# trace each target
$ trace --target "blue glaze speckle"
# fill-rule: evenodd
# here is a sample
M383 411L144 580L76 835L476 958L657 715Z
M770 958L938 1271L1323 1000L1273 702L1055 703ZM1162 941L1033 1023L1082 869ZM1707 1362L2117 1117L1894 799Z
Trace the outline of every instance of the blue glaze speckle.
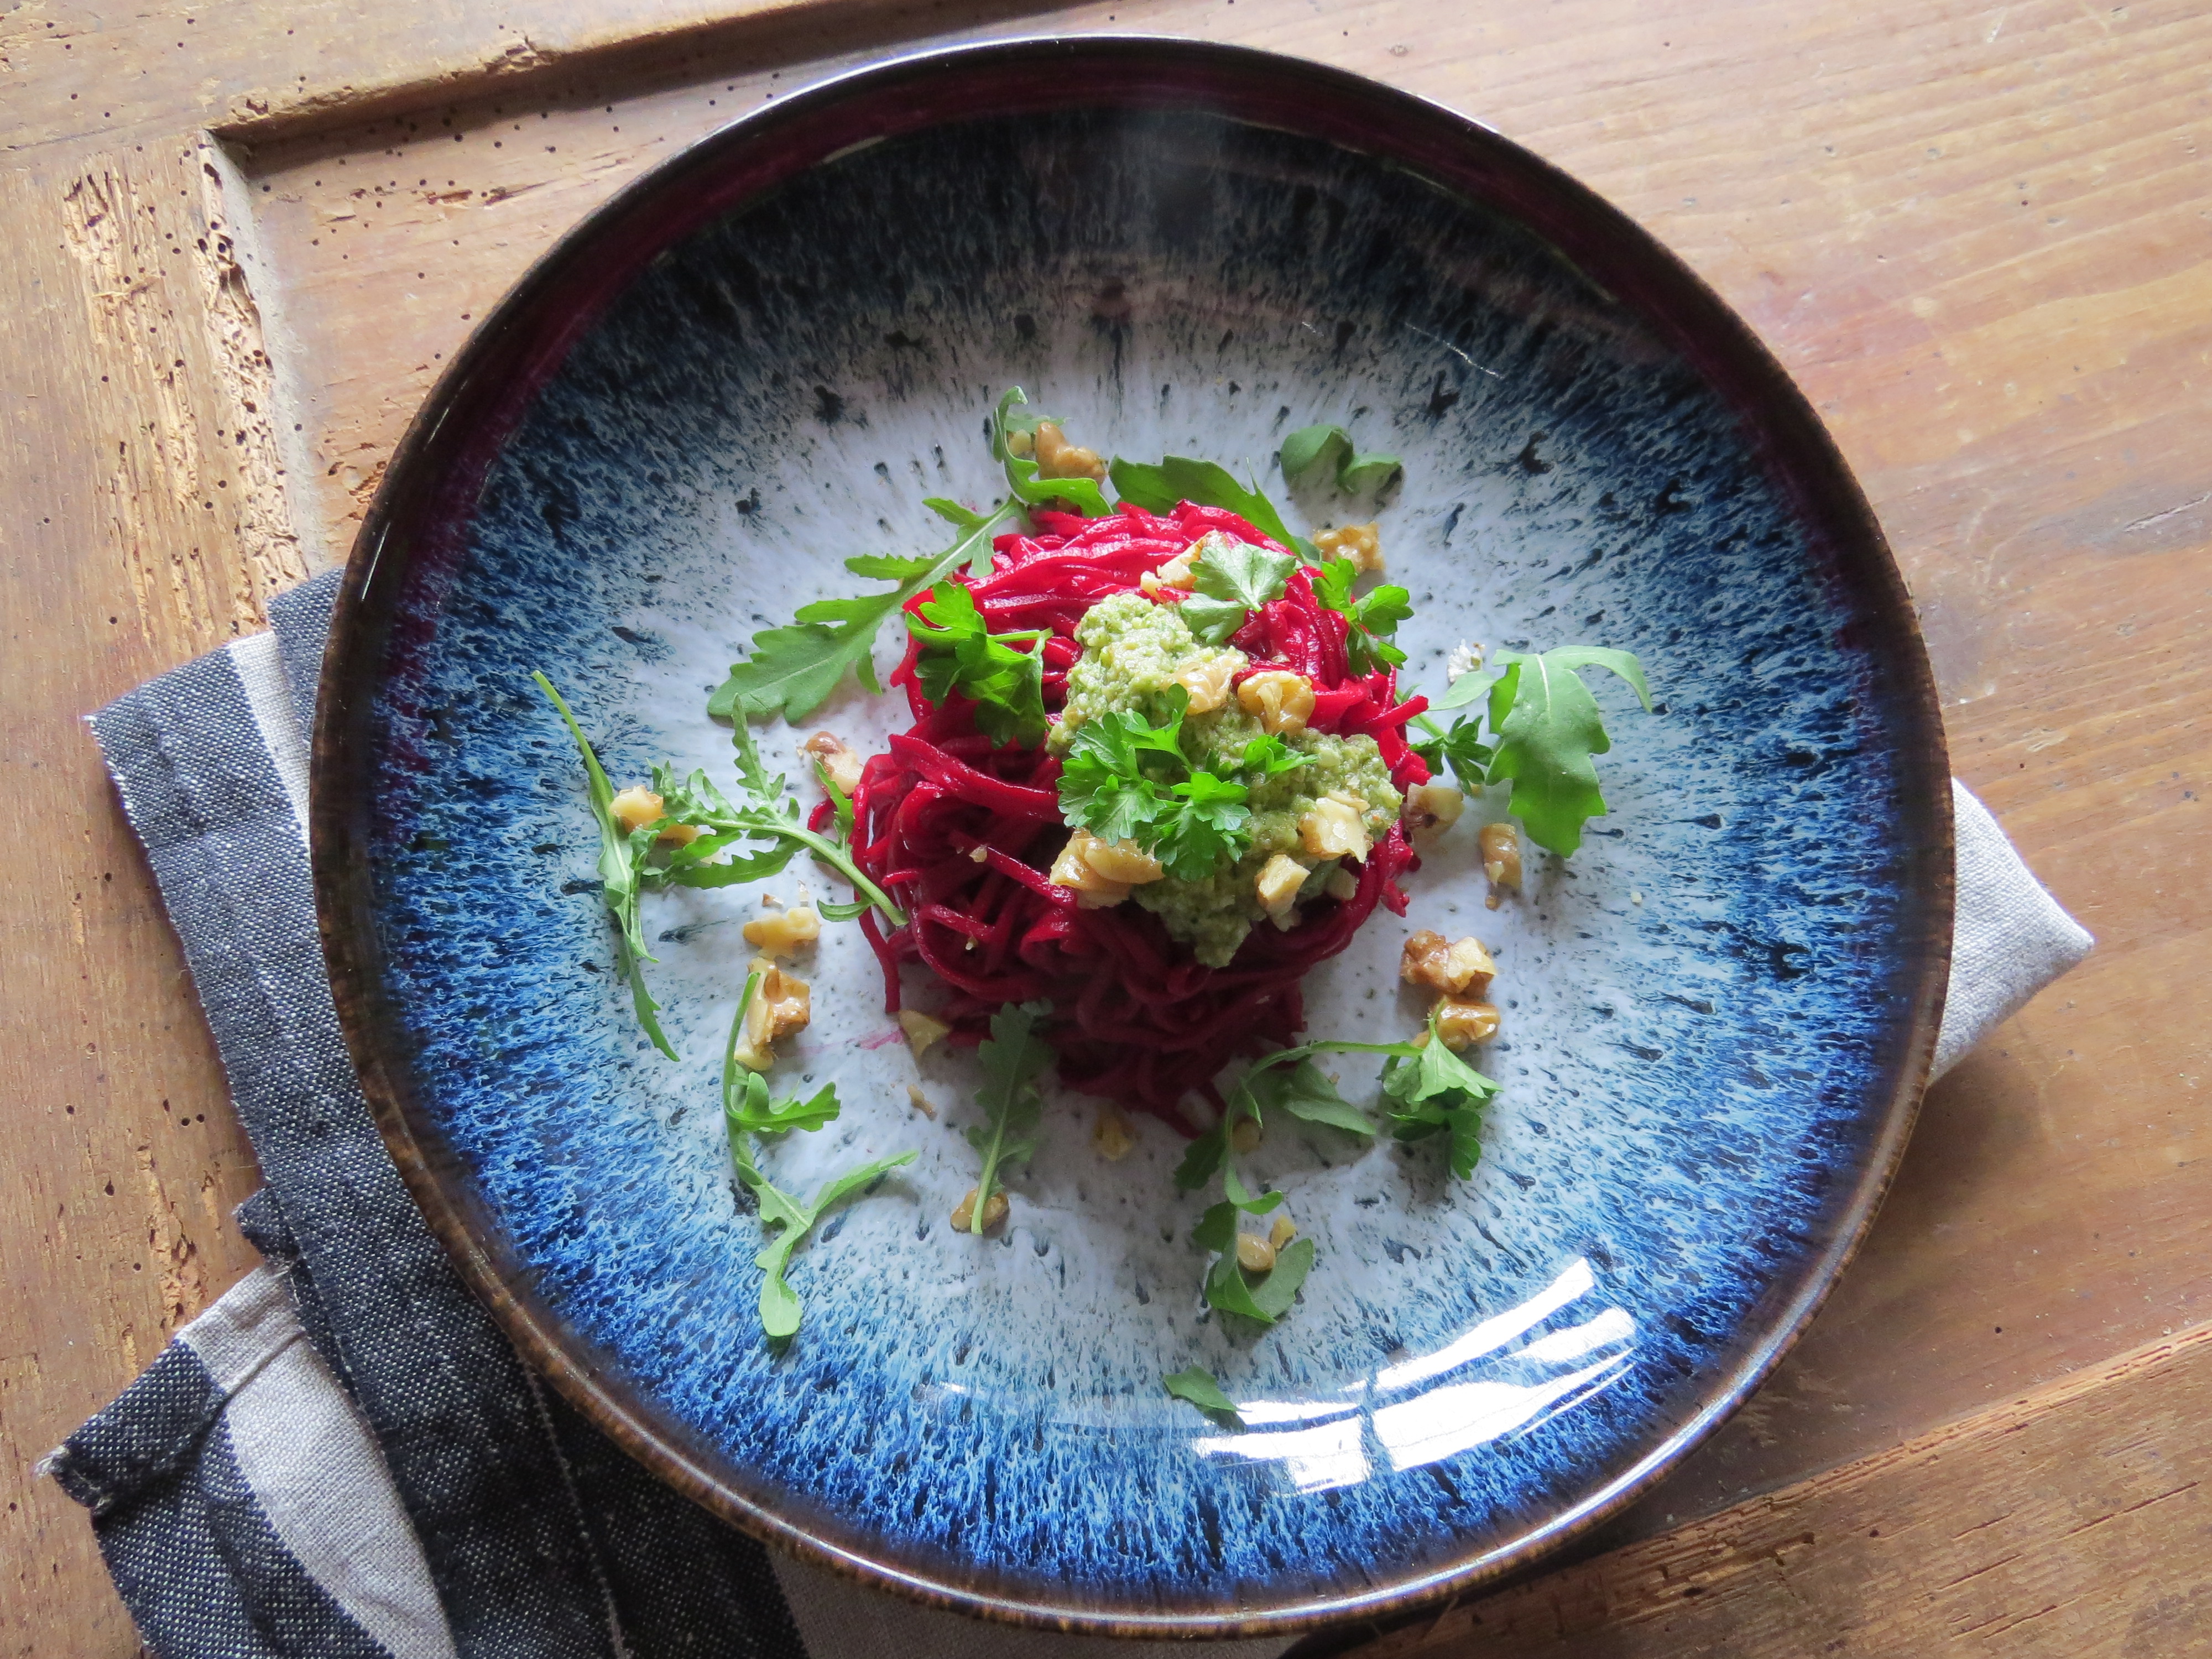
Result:
M389 987L421 1055L423 1101L552 1308L632 1381L655 1415L762 1502L910 1575L1066 1609L1289 1608L1366 1582L1403 1583L1512 1540L1604 1490L1698 1411L1831 1240L1875 1133L1870 1097L1908 1023L1898 791L1852 608L1723 407L1647 327L1515 224L1323 143L1194 117L1067 114L897 138L823 167L670 252L580 338L484 481L459 567L416 581L384 688L374 861ZM1474 1180L1450 1182L1433 1147L1363 1146L1326 1131L1283 1125L1250 1160L1322 1255L1292 1316L1261 1335L1206 1313L1187 1234L1202 1202L1172 1192L1176 1137L1148 1121L1127 1161L1103 1163L1090 1144L1096 1103L1058 1094L1003 1238L953 1237L946 1212L973 1181L971 1066L938 1049L916 1063L883 1014L874 965L851 926L832 927L810 965L817 1014L778 1080L840 1083L845 1116L764 1156L790 1186L909 1146L921 1153L799 1252L791 1273L807 1322L785 1353L769 1350L756 1323L757 1221L732 1182L713 1080L759 893L830 886L802 866L755 889L647 901L675 1066L636 1032L592 882L596 849L573 750L526 678L542 667L565 690L619 783L664 757L727 774L727 734L703 716L704 697L750 632L853 583L844 556L942 544L921 495L994 496L981 422L998 388L1016 381L1101 450L1205 454L1265 474L1283 433L1324 419L1407 458L1404 494L1382 514L1392 576L1413 590L1407 683L1437 690L1450 647L1604 642L1638 653L1665 710L1647 718L1616 684L1596 684L1616 745L1602 764L1611 808L1570 866L1532 854L1526 896L1488 912L1469 820L1428 854L1405 922L1382 915L1308 984L1314 1034L1410 1035L1420 1012L1394 975L1407 932L1478 933L1498 955L1504 1030L1483 1063L1505 1085ZM867 750L896 724L895 704L848 690L801 731L763 734L792 777L796 739L823 726ZM1161 1373L1206 1365L1245 1407L1241 1434L1165 1397ZM1345 1063L1346 1092L1371 1098L1372 1064Z

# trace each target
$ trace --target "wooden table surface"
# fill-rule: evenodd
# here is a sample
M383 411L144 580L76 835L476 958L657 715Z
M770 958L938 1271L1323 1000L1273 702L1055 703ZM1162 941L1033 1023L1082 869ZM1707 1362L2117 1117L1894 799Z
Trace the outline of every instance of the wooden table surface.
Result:
M392 445L445 358L537 250L612 189L681 143L819 72L943 35L1138 29L1241 41L1337 63L1455 106L1571 170L1674 247L1752 322L1822 410L1881 515L1919 602L1959 769L2100 947L1930 1093L1899 1182L1863 1252L1800 1346L1723 1431L1577 1563L1379 1638L1388 1655L2179 1654L2212 1647L2212 1348L2205 951L2212 481L2212 13L2193 0L1651 4L1148 0L1025 11L1015 0L803 0L710 14L696 0L404 0L393 6L147 0L131 12L21 0L0 19L0 583L6 628L0 756L23 836L0 872L0 1631L8 1655L125 1656L137 1644L80 1512L31 1466L255 1261L228 1216L257 1181L174 941L79 717L142 680L259 623L270 593L342 557Z

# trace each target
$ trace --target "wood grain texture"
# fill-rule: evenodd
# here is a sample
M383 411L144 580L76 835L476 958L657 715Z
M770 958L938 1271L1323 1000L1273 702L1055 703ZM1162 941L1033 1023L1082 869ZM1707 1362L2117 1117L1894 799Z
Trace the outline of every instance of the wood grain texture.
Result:
M1396 1632L1358 1650L1362 1659L1769 1659L1769 1656L2003 1654L2009 1659L2167 1659L2212 1644L2212 1446L2197 1431L2212 1399L2212 1327L2149 1347L1893 1449Z
M240 474L218 359L242 341L208 216L199 147L191 141L88 155L56 172L0 173L0 219L11 234L0 270L0 362L7 364L8 442L0 447L0 498L9 504L0 566L9 682L0 760L12 796L52 828L46 854L0 869L8 1042L0 1045L0 1092L9 1114L0 1199L0 1275L11 1306L0 1352L0 1590L8 1653L128 1652L136 1640L105 1579L81 1510L29 1472L35 1460L156 1355L169 1334L252 1264L228 1215L257 1182L177 946L79 717L142 679L260 622L262 599L304 569L283 543L242 534L258 483Z
M818 72L928 33L1138 28L1240 40L1333 61L1462 107L1586 179L1688 258L1757 328L1823 410L1883 520L1921 602L1958 765L2100 948L1934 1091L1884 1216L1806 1340L1714 1442L1617 1525L1616 1540L1755 1538L1760 1494L1845 1464L1912 1502L1953 1503L1965 1451L1899 1462L1894 1449L1942 1424L2075 1399L2178 1456L2171 1402L2202 1363L2107 1368L2110 1355L2203 1322L2212 1182L2204 1125L2207 675L2194 648L2212 600L2212 199L2203 160L2212 19L2191 5L1718 3L1664 9L1605 0L1528 8L1168 0L1073 7L1024 23L1012 7L789 3L724 15L677 0L468 7L156 3L102 19L29 0L0 17L0 500L9 681L0 725L16 792L70 825L58 856L0 873L0 929L27 972L5 975L0 1269L23 1308L0 1340L0 1651L113 1655L133 1648L78 1512L26 1468L252 1260L224 1218L254 1180L175 948L78 720L127 686L258 622L261 599L295 571L338 556L407 416L473 320L551 237L657 156ZM2047 1510L2027 1524L2053 1561L2096 1562L2107 1534L2153 1559L2189 1533L2161 1504L2067 1541ZM2122 1591L2074 1604L2060 1624L2094 1651L2126 1651L2142 1576L2113 1570ZM2185 1586L2136 1651L2178 1654L2208 1634L2204 1599ZM1656 1653L1666 1623L1595 1626L1560 1652ZM1947 1602L1909 1595L1891 1651L1933 1651ZM1790 1572L1777 1579L1818 1610L1855 1607L1848 1579ZM2111 1460L2052 1458L2046 1484L2087 1502ZM1767 1646L1713 1650L1793 1654L1820 1644L1770 1620ZM1960 1640L2027 1642L1996 1623Z

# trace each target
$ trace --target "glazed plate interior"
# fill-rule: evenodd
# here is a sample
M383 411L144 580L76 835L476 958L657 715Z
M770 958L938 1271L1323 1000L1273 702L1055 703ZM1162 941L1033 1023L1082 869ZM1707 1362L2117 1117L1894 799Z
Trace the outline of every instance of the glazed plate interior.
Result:
M1623 220L1533 159L1447 114L1323 70L1231 52L1054 44L956 55L835 85L721 136L634 189L556 249L471 345L403 451L358 550L326 682L316 787L323 902L344 1013L386 1130L424 1206L531 1356L664 1476L756 1531L921 1596L1020 1619L1159 1632L1275 1629L1402 1602L1498 1571L1619 1503L1740 1398L1814 1306L1880 1194L1926 1069L1949 932L1946 773L1919 644L1873 523L1808 410L1718 302ZM1042 1139L996 1237L955 1235L947 1215L976 1177L973 1052L908 1052L858 928L834 923L806 963L815 1014L775 1080L837 1084L843 1116L762 1154L786 1189L904 1149L920 1156L818 1231L791 1268L805 1323L779 1352L755 1316L761 1223L733 1181L716 1079L762 895L849 896L803 860L766 884L647 899L650 976L680 1064L649 1047L617 982L580 768L530 672L562 686L619 786L664 758L730 782L731 732L704 705L748 637L808 600L863 590L842 560L946 544L921 498L998 499L985 417L1013 384L1101 452L1218 459L1318 525L1331 507L1284 489L1273 458L1287 430L1327 420L1405 459L1403 489L1379 513L1390 577L1412 592L1404 684L1440 690L1451 647L1605 643L1638 653L1661 712L1604 682L1606 813L1571 862L1532 855L1524 892L1489 910L1474 830L1505 811L1497 791L1424 855L1404 921L1382 912L1305 986L1310 1036L1408 1036L1425 1011L1395 975L1408 931L1480 935L1496 954L1504 1030L1479 1059L1503 1086L1473 1179L1452 1180L1435 1143L1407 1147L1282 1121L1249 1159L1320 1254L1291 1315L1263 1333L1206 1311L1189 1232L1206 1199L1173 1188L1182 1135L1146 1116L1120 1162L1093 1146L1097 1102L1050 1086ZM799 730L762 726L763 749L811 802L793 744L817 727L878 750L904 708L849 684ZM1240 1404L1241 1431L1168 1396L1161 1376L1200 1365ZM1373 1100L1375 1062L1333 1062L1352 1100Z

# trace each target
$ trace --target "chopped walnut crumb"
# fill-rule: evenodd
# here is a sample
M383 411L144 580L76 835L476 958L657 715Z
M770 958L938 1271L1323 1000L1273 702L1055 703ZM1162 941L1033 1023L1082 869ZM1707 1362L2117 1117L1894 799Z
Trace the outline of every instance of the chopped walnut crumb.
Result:
M1446 997L1437 1006L1437 1028L1447 1047L1455 1051L1489 1042L1498 1030L1502 1018L1498 1009L1488 1002Z
M1315 545L1325 554L1336 557L1349 559L1358 571L1382 573L1385 568L1379 539L1379 523L1372 522L1321 531L1314 538Z
M772 913L744 924L741 931L746 943L772 957L787 957L817 942L822 931L819 914L811 904L805 904Z
M1301 817L1297 826L1302 848L1315 858L1348 857L1364 861L1371 849L1372 841L1363 816L1366 804L1362 799L1334 791L1316 802L1315 806Z
M1101 1107L1095 1124L1092 1139L1095 1151L1108 1162L1118 1162L1135 1148L1136 1140L1130 1125L1119 1111L1109 1104Z
M1471 936L1449 944L1433 931L1421 930L1406 939L1401 954L1401 979L1449 994L1479 998L1486 994L1497 972L1495 963L1480 942Z
M775 1063L774 1043L781 1037L805 1029L811 1018L811 990L807 982L780 969L765 957L755 957L750 969L762 978L746 1010L734 1055L739 1063L756 1072L766 1072Z
M625 832L630 834L664 819L665 804L659 793L635 785L615 794L610 805L612 814ZM695 826L669 821L658 831L655 840L663 844L684 845L696 839L701 833Z
M951 1215L951 1224L957 1232L971 1231L977 1188L971 1188L955 1207ZM982 1225L985 1231L990 1231L1005 1219L1010 1206L1006 1194L1001 1190L994 1190L984 1207Z
M951 1029L950 1024L918 1010L902 1007L896 1017L914 1055L918 1059L933 1044L946 1036Z
M1243 711L1257 719L1265 732L1290 735L1305 731L1316 704L1313 685L1305 677L1287 670L1262 670L1249 675L1237 688L1237 702Z
M1070 443L1055 423L1043 421L1036 428L1034 439L1034 453L1038 465L1038 476L1043 479L1085 477L1103 482L1108 471L1104 462L1095 451Z
M1517 831L1510 822L1500 821L1486 825L1479 834L1480 854L1491 889L1486 902L1488 908L1498 908L1501 890L1519 888L1523 872Z
M859 756L834 734L823 730L808 738L801 746L803 751L816 759L823 771L839 791L850 797L860 781L864 764Z
M1459 789L1449 784L1433 781L1413 785L1405 794L1402 817L1409 832L1417 838L1425 838L1442 834L1454 824L1464 811L1465 798Z

